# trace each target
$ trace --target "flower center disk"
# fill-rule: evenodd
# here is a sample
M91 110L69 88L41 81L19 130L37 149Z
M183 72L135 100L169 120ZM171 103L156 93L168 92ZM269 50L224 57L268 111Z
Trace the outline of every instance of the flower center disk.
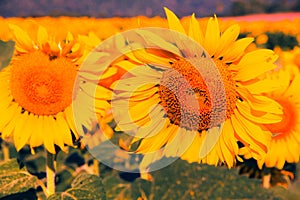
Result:
M189 62L181 58L171 61L172 68L165 71L163 74L159 87L158 92L161 100L160 103L164 108L167 116L173 124L177 125L188 130L199 131L213 127L222 123L232 114L235 107L236 99L235 82L232 80L230 72L227 70L226 65L214 60L215 65L207 67L217 67L218 71L218 75L213 75L209 76L209 80L213 82L213 88L209 88L198 70ZM213 102L212 97L217 99ZM220 84L215 84L216 82L220 82ZM220 91L224 91L223 95Z
M70 105L72 101L72 95L73 87L77 73L77 69L75 65L67 59L62 57L54 59L50 59L48 55L38 51L32 53L24 54L17 57L12 61L11 76L11 92L15 101L28 112L38 115L54 115L62 111Z

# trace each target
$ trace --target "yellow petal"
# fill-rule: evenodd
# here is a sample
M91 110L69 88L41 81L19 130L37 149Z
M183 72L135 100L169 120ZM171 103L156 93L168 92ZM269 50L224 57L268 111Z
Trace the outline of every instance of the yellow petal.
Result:
M233 126L236 130L236 134L245 140L250 146L250 148L256 151L261 155L264 156L268 149L271 141L271 133L266 131L263 131L261 127L258 126L258 125L251 122L246 119L235 110L235 115L232 115L232 118Z
M66 38L66 43L68 43L74 40L74 38L71 32L68 32Z
M48 43L50 47L51 51L51 52L55 53L59 54L57 53L60 53L61 50L59 45L54 41L49 40Z
M87 46L91 49L94 48L98 45L99 45L101 41L97 35L93 32L89 32L88 36L84 35L78 35L78 40L79 42L83 42L84 44L89 45Z
M199 133L197 134L196 134L194 139L189 147L184 153L181 157L181 159L188 161L189 163L196 162L200 162L200 160L199 156L196 156L196 153L200 151L200 147L202 146L203 139L201 138Z
M216 16L214 16L209 19L206 30L205 37L203 45L204 49L208 52L210 56L214 56L215 54L220 41L220 30L218 20Z
M159 79L157 77L153 76L154 77L148 76L150 77L141 77L125 78L117 82L114 87L114 92L124 91L128 93L131 92L133 96L138 95L143 95L143 93L141 91L140 94L137 90L143 85L147 87L147 91L148 89L150 93L152 91L155 89L154 85L158 83ZM122 95L118 96L116 97L122 97ZM136 94L132 93L135 92ZM123 95L126 96L128 95ZM130 95L129 97L131 97Z
M0 109L4 109L8 107L11 103L13 99L12 95L10 94L9 89L5 87L5 88L2 89L1 87L0 90L3 92L0 95L0 100L1 104L0 105Z
M244 146L240 148L239 149L239 155L243 155L243 156L251 154L251 152L248 146L249 145L245 146ZM251 157L248 156L244 157L247 159L252 157L250 156Z
M14 143L18 152L28 141L31 135L32 131L32 126L29 125L32 125L32 120L33 116L31 113L30 115L26 112L25 111L22 115L22 117L18 124L17 123L14 132Z
M199 43L199 44L203 44L204 38L204 36L202 30L201 30L198 22L196 18L195 19L195 14L193 13L190 19L189 28L189 36Z
M158 133L163 130L163 129L168 123L168 122L164 117L165 113L158 108L157 107L151 110L149 114L150 120L148 124L147 122L147 125L139 127L139 125L134 122L137 121L137 120L130 122L130 121L126 123L127 127L131 123L132 129L130 130L133 130L138 127L138 131L136 133L136 137L142 137L140 138L150 137ZM124 123L125 122L119 121L121 122L117 124L123 129ZM130 120L133 120L134 118L132 119L128 119ZM125 119L125 120L129 120L127 119Z
M179 156L179 157L183 155L188 149L192 144L197 134L200 134L196 131L189 131L187 130L184 134L183 132L183 136L178 146L178 152L177 156Z
M282 83L277 80L265 79L264 80L260 80L250 84L245 83L241 82L237 82L236 84L240 87L244 87L245 88L252 94L257 94L268 93L282 88L283 87Z
M187 34L186 33L181 23L180 22L180 21L176 15L170 10L168 8L164 7L165 12L168 20L169 28L173 30L177 31L183 34Z
M219 151L220 151L222 156L223 156L223 162L226 162L227 167L229 168L233 167L235 158L235 156L232 152L228 147L226 143L225 144L224 135L227 133L223 132L222 133L219 139L218 143Z
M294 141L300 144L300 135L296 133L299 133L295 130L293 131L291 131L291 135ZM298 130L299 130L299 128L295 128ZM300 146L299 147L300 149Z
M150 77L148 78L153 78L158 80L159 83L161 76L162 78L162 73L157 71L156 70L151 68L148 66L138 66L140 67L136 67L133 69L129 70L129 73L132 74L138 78L142 79L139 81L142 82L146 82L148 81L143 81L144 79Z
M240 27L236 24L229 27L229 28L225 30L225 32L221 35L219 45L217 49L215 54L215 58L218 58L224 56L223 54L225 50L232 47L235 41L238 37L240 31Z
M276 166L278 169L282 169L284 166L285 162L285 158L282 156L278 156L278 160L277 161ZM281 148L279 153L278 155L283 154L281 155L286 155L287 153L286 148ZM279 146L282 147L284 146L284 143L283 142L279 140L278 143L279 141ZM278 149L279 151L279 148Z
M11 24L9 24L9 28L11 29L13 33L17 43L16 47L23 52L25 52L30 51L34 49L33 41L31 39L28 34L19 27L15 25Z
M102 118L103 117L106 115L108 109L109 110L111 106L107 101L103 101L97 100L95 102L95 113L99 114Z
M169 58L165 58L158 55L158 56L154 54L148 52L144 49L138 49L140 50L133 51L134 56L141 62L147 64L157 64L162 66L170 66L170 60Z
M52 118L50 122L51 126L52 126L54 131L53 131L52 135L53 133L53 138L54 144L59 146L61 150L65 151L64 144L65 134L64 129L61 129L61 126L59 126L56 120L54 120L52 116L49 118ZM67 133L70 134L70 133L71 132Z
M286 91L284 95L288 97L289 96L293 96L298 99L300 99L299 91L300 89L300 74L298 73L293 80L291 84Z
M223 61L227 63L233 62L237 60L243 55L245 50L249 45L250 44L254 41L254 38L244 38L237 40L233 45L226 50L224 51L223 56Z
M32 124L34 124L35 128L32 133L31 138L30 136L29 142L31 147L37 147L42 145L43 144L44 130L44 121L43 116L39 116L35 115L32 120L33 121Z
M75 53L77 57L81 52L81 47L83 46L79 44L81 43L76 43L72 46L72 50L71 48L73 57L74 57Z
M154 153L149 153L145 154L143 158L141 164L140 162L139 169L141 174L141 178L149 181L153 180L152 176L146 172L149 172L149 165L154 162L161 159L164 155L163 151L161 149L160 151L152 152Z
M183 128L178 127L175 133L172 134L173 136L171 140L166 144L165 149L166 157L176 157L181 156L184 152L185 151L180 152L179 151L180 146L183 139L183 138L187 136L187 131ZM188 148L186 146L185 150Z
M234 130L230 121L231 120L226 120L223 127L222 132L223 139L226 145L231 151L232 152L236 155L238 154L238 147L237 140L234 136Z
M257 123L270 124L279 122L282 120L282 116L280 115L273 114L268 112L253 112L253 110L251 110L250 106L247 102L243 101L244 102L238 102L236 103L237 109L244 117L252 121Z
M262 74L275 68L276 68L276 65L272 64L277 60L278 57L272 50L262 49L258 50L256 50L248 53L244 55L237 66L239 68L235 76L234 77L235 80L246 81L247 81L256 77Z
M242 97L245 101L246 100L253 110L264 112L267 112L275 114L279 114L279 115L283 114L282 107L279 103L274 100L269 98L265 96L259 95L250 95L248 91L243 89L244 88L240 88L239 87L238 92Z
M67 123L65 118L64 118L62 113L58 113L56 116L56 123L57 123L60 134L64 137L62 137L64 143L70 146L74 145L73 144L72 138L71 131Z
M166 127L170 124L166 123L165 122L164 126L160 132L151 137L152 136L149 136L144 138L141 143L139 149L138 147L138 151L140 151L143 149L147 149L147 152L152 152L156 151L160 149L172 138L173 134L175 134L174 130L176 130L177 129L173 126L172 126L169 128ZM138 134L139 136L141 135L139 134Z
M19 105L14 115L4 128L3 127L2 133L2 137L5 138L11 137L13 135L13 131L17 123L19 123L19 121L21 118L21 111L22 109Z
M146 100L139 103L138 103L134 106L129 106L129 112L131 116L133 121L138 121L136 120L141 119L145 117L151 113L150 109L152 110L154 105L158 103L159 100L157 101ZM156 117L155 115L154 117Z
M77 140L79 136L78 137L78 133L75 123L73 113L71 106L70 106L66 108L64 114L65 112L65 118L67 121L68 125L72 131L73 133Z
M260 75L273 69L277 66L272 63L258 63L260 64L256 64L250 65L239 70L233 78L234 80L239 81L247 81L257 77Z
M42 48L44 44L46 44L48 41L48 34L46 28L42 26L39 26L37 36L37 40L39 48Z
M55 123L53 118L51 117L53 116L43 116L44 133L43 137L44 142L43 142L45 147L49 153L56 154L55 148L54 145L54 133L55 129L54 128L54 123Z
M278 154L276 152L278 149L276 145L276 141L273 140L273 141L270 146L270 148L267 154L265 162L266 167L274 167L277 160L277 158Z
M149 112L149 119L147 115L141 115L139 110L128 111L128 105L126 106L127 102L125 100L123 104L118 104L118 106L114 106L114 108L118 108L113 111L114 113L115 119L119 127L124 131L130 131L135 130L139 128L143 128L140 123L143 119L147 119L147 123L144 128L147 133L151 127L148 123L152 122L153 123L158 123L159 119L161 121L165 119L163 116L164 116L164 112L162 112L161 108L157 105L153 107L151 101L147 101L147 103L151 102L150 103L149 107L146 107L150 110L145 109L147 110L145 113ZM142 104L145 105L147 104Z
M279 88L273 93L277 94L284 95L284 94L290 85L291 84L292 76L288 71L284 70L279 70L278 72L274 72L269 74L267 74L267 78L270 79L274 80L278 82L280 82L276 85L281 85L281 88Z
M294 138L288 136L285 141L284 143L286 147L287 145L287 154L286 161L290 163L297 163L299 160L299 153L300 148L298 143L294 141Z
M19 113L21 109L16 103L11 104L7 109L4 109L0 108L0 112L6 114L1 114L0 117L0 132L2 132L3 128L13 119L15 115L19 115L21 113Z
M12 98L10 90L10 82L8 81L10 78L11 77L6 77L5 79L4 77L0 79L1 82L0 89L2 91L0 95L0 101L3 102L6 100L8 100L8 102L11 102L11 99L10 101L7 99ZM0 105L0 109L2 106L3 105ZM4 71L0 72L3 73L3 72Z
M201 162L206 164L211 165L217 166L218 165L220 160L219 157L219 156L216 151L216 148L213 148L207 156L202 159L201 158Z
M199 154L199 156L201 159L208 155L210 152L214 147L218 141L221 133L222 127L223 129L223 124L219 127L215 127L208 129L206 136L204 140L201 148Z
M146 30L136 30L136 31L140 36L144 38L145 44L147 46L149 46L154 49L154 52L157 49L162 49L165 51L173 53L177 55L180 55L180 52L177 47L173 44L167 41L158 35ZM172 37L173 34L171 32L169 36L170 37ZM175 37L178 36L174 34L174 38ZM160 51L158 50L157 50L158 52Z

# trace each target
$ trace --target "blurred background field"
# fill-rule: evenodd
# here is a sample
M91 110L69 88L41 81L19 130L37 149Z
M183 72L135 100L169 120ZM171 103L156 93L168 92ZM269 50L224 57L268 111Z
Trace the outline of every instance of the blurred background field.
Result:
M43 0L39 1L35 0L25 0L21 1L15 0L0 0L0 15L6 17L23 17L54 16L85 16L106 18L113 17L131 17L141 15L149 17L160 16L165 16L162 7L166 6L173 11L180 17L187 16L194 12L199 17L209 16L216 14L219 16L236 16L257 13L293 12L300 11L300 0L270 0L266 1L262 0L211 0L207 1L203 0L162 0L113 0L109 1L101 0L88 0L84 1L76 0Z

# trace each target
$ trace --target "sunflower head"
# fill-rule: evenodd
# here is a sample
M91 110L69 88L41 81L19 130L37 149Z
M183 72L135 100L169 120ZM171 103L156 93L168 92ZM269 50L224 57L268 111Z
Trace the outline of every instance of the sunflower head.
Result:
M0 98L1 106L1 113L5 113L0 120L0 130L3 138L13 137L14 143L18 151L26 144L29 144L32 148L42 145L51 153L56 153L56 146L63 150L65 145L73 145L73 141L79 138L73 117L72 106L72 102L75 97L73 91L80 62L79 61L83 53L83 45L76 41L70 32L63 41L56 41L53 36L49 36L46 29L41 26L38 28L36 40L32 39L26 32L16 25L10 24L16 43L16 50L9 66L0 72L0 76L1 82L0 86L2 94Z
M300 75L299 70L297 73L293 73L289 70L285 69L279 70L281 71L271 73L268 78L274 80L278 81L282 87L278 89L265 94L278 102L281 106L283 111L282 118L279 122L265 125L268 130L272 132L272 140L270 148L265 163L267 167L277 167L278 169L282 169L285 163L296 163L299 161L300 153L300 138L299 134L300 130L299 128L300 118L300 97L299 93L300 85Z
M216 16L209 18L206 26L202 28L193 14L190 18L188 30L184 28L179 20L173 12L165 8L170 30L166 29L139 29L126 32L110 39L107 46L114 46L122 55L118 57L109 64L100 59L94 63L104 62L109 67L98 71L107 72L113 72L108 84L105 78L99 81L100 85L112 91L110 102L116 122L122 131L134 132L132 146L138 144L134 152L145 154L143 163L144 167L163 156L172 157L180 157L191 162L207 163L217 165L222 162L231 167L235 164L236 159L240 159L239 154L246 155L245 149L251 157L263 161L270 145L272 134L265 128L264 124L276 123L281 120L282 109L279 103L261 94L274 88L271 83L259 77L276 67L274 63L278 57L272 50L258 49L249 52L245 50L254 40L250 37L238 39L240 29L238 25L233 25L221 32L218 20ZM104 57L111 52L103 47L98 49ZM239 149L238 142L243 143L244 149Z
M179 32L187 35L199 43L207 52L217 68L222 78L224 88L226 96L226 118L218 124L223 126L223 130L220 130L220 136L215 146L208 155L216 161L211 163L218 163L218 160L224 162L230 167L235 161L235 157L239 159L238 154L244 155L244 150L238 150L237 141L241 142L248 149L250 157L253 157L258 160L263 161L266 155L271 139L271 135L269 131L264 128L263 124L267 124L280 121L282 112L279 103L261 94L274 89L273 82L269 82L259 78L276 67L274 64L278 57L273 51L264 49L255 49L249 50L249 46L252 42L254 38L249 37L238 39L240 29L238 25L232 25L223 31L220 30L219 22L216 16L209 18L206 27L201 27L194 15L191 16L188 29L184 28L179 20L173 12L166 8L165 9L170 28ZM194 158L195 148L191 147L182 157L190 161L200 161ZM201 162L207 162L207 160L213 160L208 157L204 157ZM202 133L208 130L202 129ZM264 108L262 105L269 105Z

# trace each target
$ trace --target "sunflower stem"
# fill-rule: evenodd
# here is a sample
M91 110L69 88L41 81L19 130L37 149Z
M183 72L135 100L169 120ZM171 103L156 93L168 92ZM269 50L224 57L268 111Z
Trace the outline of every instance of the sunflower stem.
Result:
M95 175L100 176L99 163L100 162L96 159L93 159L93 166L94 170L93 170Z
M10 158L10 156L8 144L7 142L3 141L1 145L2 150L3 152L3 156L4 162L8 161Z
M37 182L42 189L44 193L46 196L47 198L49 196L48 191L44 183L40 180L37 181Z
M270 182L271 178L271 174L266 174L268 175L264 175L262 178L262 187L267 189L271 187Z
M48 196L49 196L55 193L55 180L56 162L56 155L51 153L47 151L46 164L46 168L47 182L47 186Z

